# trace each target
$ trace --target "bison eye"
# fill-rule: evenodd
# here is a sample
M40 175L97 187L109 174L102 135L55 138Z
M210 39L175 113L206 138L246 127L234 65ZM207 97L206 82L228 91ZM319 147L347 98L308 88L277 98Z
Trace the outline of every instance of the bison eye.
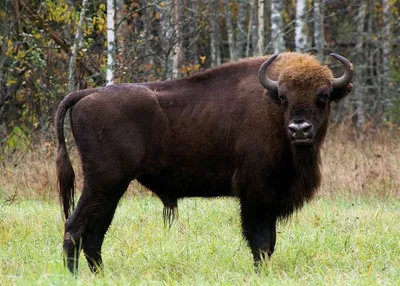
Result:
M280 94L278 97L282 105L287 105L287 97L283 95Z
M317 101L318 105L321 105L319 106L324 107L329 103L330 95L329 93L322 93L318 95Z

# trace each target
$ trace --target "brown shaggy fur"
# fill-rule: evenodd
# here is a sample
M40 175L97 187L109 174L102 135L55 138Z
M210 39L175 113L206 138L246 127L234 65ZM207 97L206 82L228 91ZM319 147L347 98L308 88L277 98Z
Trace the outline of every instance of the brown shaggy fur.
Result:
M66 217L64 248L67 256L68 268L73 272L76 268L80 242L92 271L98 271L102 264L100 251L104 236L111 222L119 200L132 180L136 179L156 194L164 204L164 222L171 222L176 214L177 200L186 197L201 197L234 196L240 199L243 233L250 246L256 263L274 251L276 235L275 225L277 219L289 216L313 196L320 183L320 148L327 130L331 101L340 99L349 93L351 85L339 90L332 89L332 72L325 66L321 66L313 56L295 53L282 53L271 65L268 70L269 77L279 81L279 92L275 93L264 89L259 82L257 73L260 66L267 58L263 57L246 59L220 66L187 78L166 82L114 85L97 89L80 91L69 94L60 105L56 117L58 144L57 168L61 199ZM84 189L77 206L72 215L74 191L74 175L64 142L63 123L66 112L71 108L72 129L81 158L84 177ZM314 126L312 144L300 145L290 139L287 126L294 120L305 120Z

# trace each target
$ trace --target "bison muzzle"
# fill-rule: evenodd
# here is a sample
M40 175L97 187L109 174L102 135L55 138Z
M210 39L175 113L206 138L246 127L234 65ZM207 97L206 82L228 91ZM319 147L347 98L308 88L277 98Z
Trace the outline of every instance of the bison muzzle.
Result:
M313 196L320 184L320 149L327 131L330 113L330 104L343 98L351 92L353 72L351 62L335 53L331 55L343 64L345 71L342 77L336 79L328 67L320 64L313 56L297 53L283 53L278 55L245 59L223 65L184 79L152 83L112 85L105 87L74 92L65 97L57 110L56 121L58 143L57 168L60 196L66 218L64 244L67 266L71 272L76 272L79 254L82 248L91 270L96 272L102 269L101 249L105 234L113 218L118 202L132 180L137 180L160 198L164 205L164 220L172 220L176 211L178 199L186 197L211 197L226 196L237 197L240 202L243 234L250 247L256 264L274 252L277 220L288 217ZM71 128L80 156L84 179L82 194L74 211L74 173L66 148L63 127L65 114L70 109Z

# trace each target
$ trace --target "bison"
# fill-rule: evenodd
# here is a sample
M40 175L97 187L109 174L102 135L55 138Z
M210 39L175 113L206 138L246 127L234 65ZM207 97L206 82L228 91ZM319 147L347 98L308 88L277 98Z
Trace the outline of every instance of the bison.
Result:
M73 92L66 96L59 106L56 116L56 123L58 143L57 160L57 170L60 198L66 218L63 246L68 269L75 273L80 252L82 248L91 270L96 272L102 269L101 249L105 234L113 218L118 202L132 180L136 180L156 194L164 204L164 220L172 220L176 211L178 199L189 197L213 197L226 196L237 197L240 202L240 211L243 234L252 252L255 265L274 252L277 220L288 217L313 197L320 184L320 149L327 131L330 114L330 103L339 101L352 91L353 65L345 58L336 54L330 55L344 65L345 73L339 78L335 78L329 68L321 64L311 55L287 52L267 57L256 57L225 64L186 78L161 82L116 85ZM63 127L65 115L70 110L71 129L80 155L84 179L82 194L74 211L74 173L66 148Z

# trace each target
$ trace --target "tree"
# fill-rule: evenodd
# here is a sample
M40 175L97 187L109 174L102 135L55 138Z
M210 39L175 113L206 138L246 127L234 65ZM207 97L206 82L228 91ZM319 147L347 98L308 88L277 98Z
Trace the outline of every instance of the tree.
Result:
M264 26L264 0L258 0L258 34L257 51L258 55L263 55L264 53L264 35L265 31Z
M210 34L210 42L211 56L210 54L211 60L211 66L216 66L221 64L220 49L220 38L218 26L218 15L219 17L218 8L218 4L217 0L210 0L209 3L209 12Z
M385 97L384 102L384 113L383 111L384 118L388 115L392 102L393 86L391 70L391 62L393 37L391 23L391 5L389 0L382 0L383 8L383 46L382 65L383 69L382 76L383 76L382 89L383 96Z
M313 24L314 28L313 34L314 38L314 46L317 52L317 56L320 61L323 62L324 51L324 47L323 26L323 8L321 4L323 0L314 0L313 5L313 16L314 20Z
M114 1L112 0L107 0L107 72L106 77L107 85L113 84L114 78L114 72L116 57L116 46L115 37L114 22L115 12Z
M179 67L182 56L182 48L181 15L181 5L180 0L174 0L173 3L174 27L175 35L174 39L175 37L172 59L172 78L178 78L179 74Z
M82 34L82 30L85 18L87 4L88 2L87 0L83 0L82 3L81 12L79 22L77 27L76 30L75 38L70 58L69 67L69 71L67 89L67 93L69 93L76 89L76 85L75 78L76 62L79 48L81 47L83 38Z
M303 51L307 50L309 46L308 43L306 27L306 17L307 13L306 8L307 10L306 0L297 0L296 3L296 9L295 30L295 39L296 51Z
M229 0L223 0L225 16L226 26L227 29L228 43L230 60L232 61L236 60L236 59L235 46L236 48L235 41L233 27L232 20L232 16L231 18L232 12L231 5L229 5Z
M283 21L281 13L283 6L282 1L280 0L272 0L271 3L271 40L273 48L274 53L277 53L282 52L286 50L285 43L283 36Z
M364 96L366 92L365 85L365 78L364 78L366 67L366 59L363 52L364 42L364 30L366 14L367 6L366 2L363 0L360 6L357 14L356 25L356 43L355 50L356 54L355 59L355 63L357 67L354 80L354 85L356 86L354 99L355 98L356 125L357 128L361 129L364 125L366 119L364 109Z
M237 21L236 42L237 59L241 58L245 56L244 51L245 46L246 42L245 21L246 21L246 2L243 0L239 0L238 3Z
M259 55L258 50L257 50L259 38L258 29L259 29L258 24L258 16L259 14L257 4L258 4L258 0L249 0L249 9L250 14L248 26L247 44L246 47L246 57L249 57L251 55L255 56ZM252 52L250 55L250 48L251 47ZM263 17L262 21L266 20ZM263 35L263 41L264 39L264 33ZM264 46L264 43L261 44Z

